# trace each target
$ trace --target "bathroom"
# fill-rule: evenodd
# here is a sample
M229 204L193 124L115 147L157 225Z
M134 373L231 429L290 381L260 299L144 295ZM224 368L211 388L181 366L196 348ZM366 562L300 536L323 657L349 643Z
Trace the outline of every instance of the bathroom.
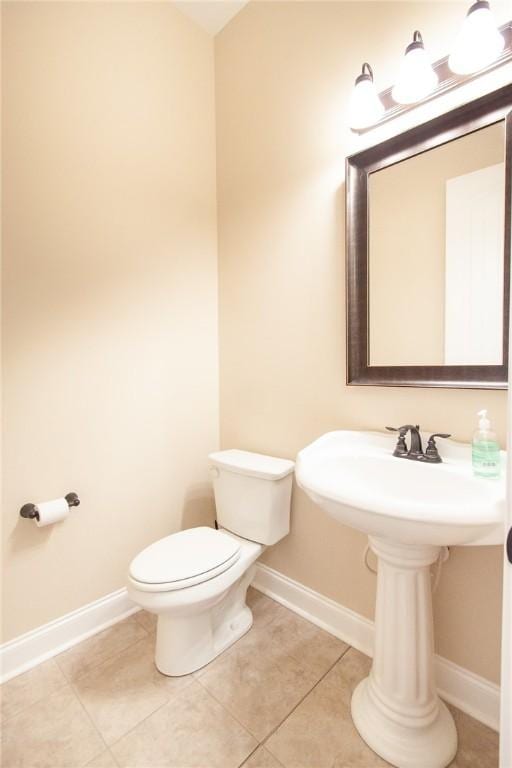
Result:
M477 426L477 412L486 408L502 450L507 446L507 379L481 387L475 377L448 383L440 370L428 380L362 380L360 337L350 330L366 308L348 288L357 272L353 191L345 181L358 165L346 160L403 135L419 136L421 126L506 88L509 101L512 67L509 0L490 0L495 23L508 29L500 64L454 82L446 90L355 131L350 121L355 80L369 62L378 94L391 88L415 30L419 30L431 63L449 56L472 2L393 2L375 1L64 2L2 0L2 295L3 451L2 753L5 768L154 768L377 768L381 766L511 768L510 747L500 723L500 701L510 697L510 663L502 652L503 540L476 546L451 546L432 566L435 677L455 724L459 744L439 759L419 748L410 760L386 759L361 737L351 715L351 692L371 672L378 563L365 531L339 521L313 500L286 465L289 528L252 563L247 598L254 625L215 658L188 674L163 674L155 668L156 616L129 597L129 566L145 548L172 534L198 528L219 537L214 491L224 450L240 450L294 463L299 453L329 432L380 433L393 471L435 473L450 464L450 439L436 440L444 465L422 466L392 456L398 437L385 428L420 423L423 437L440 432L468 445ZM416 300L407 283L381 280L370 293L371 302L380 288L390 312L399 310L400 340L421 340L437 315ZM63 520L40 527L20 514L21 508L58 498ZM67 510L61 498L73 491L80 503ZM412 252L422 245L408 232ZM421 200L421 179L413 187Z

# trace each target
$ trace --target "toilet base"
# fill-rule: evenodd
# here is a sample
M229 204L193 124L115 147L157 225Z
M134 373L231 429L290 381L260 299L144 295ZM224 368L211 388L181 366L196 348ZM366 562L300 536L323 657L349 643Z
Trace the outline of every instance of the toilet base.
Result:
M158 616L155 662L157 668L162 674L173 677L187 675L205 666L240 638L251 628L253 621L252 612L248 606L244 606L240 613L230 621L218 627L217 631L212 627L211 614L207 612L195 617L188 616L181 619L163 615Z
M244 574L215 604L197 614L187 612L186 615L177 615L173 612L163 612L158 615L155 660L156 666L160 672L168 676L181 676L189 674L205 666L240 638L251 628L253 621L252 612L246 604L246 593L254 573L253 565Z

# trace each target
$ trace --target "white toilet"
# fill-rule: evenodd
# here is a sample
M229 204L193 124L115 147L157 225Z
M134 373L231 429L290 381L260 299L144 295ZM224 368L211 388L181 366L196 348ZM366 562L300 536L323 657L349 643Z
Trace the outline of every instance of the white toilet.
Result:
M239 450L225 450L209 455L219 530L206 527L193 528L170 535L152 544L135 557L129 568L128 591L132 600L148 611L158 615L155 663L160 672L170 676L185 675L203 667L244 634L252 626L252 612L246 604L246 593L254 573L254 564L266 546L274 544L288 534L289 528L293 465L292 461Z

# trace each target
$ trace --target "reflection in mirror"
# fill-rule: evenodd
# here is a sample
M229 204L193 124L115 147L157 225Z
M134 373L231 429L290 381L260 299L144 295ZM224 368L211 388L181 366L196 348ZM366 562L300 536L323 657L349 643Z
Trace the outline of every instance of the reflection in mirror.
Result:
M368 288L369 366L501 365L503 361L504 228L505 174L504 162L505 144L504 120L370 174L368 183L369 225Z

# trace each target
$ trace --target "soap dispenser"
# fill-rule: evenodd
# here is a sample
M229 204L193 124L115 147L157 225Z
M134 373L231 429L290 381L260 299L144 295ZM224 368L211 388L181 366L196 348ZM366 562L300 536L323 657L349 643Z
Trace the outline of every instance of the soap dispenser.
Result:
M473 471L476 477L495 478L500 477L501 465L500 448L495 433L491 428L491 423L487 416L487 410L485 409L478 412L479 420L478 427L473 436L472 447L472 457Z

